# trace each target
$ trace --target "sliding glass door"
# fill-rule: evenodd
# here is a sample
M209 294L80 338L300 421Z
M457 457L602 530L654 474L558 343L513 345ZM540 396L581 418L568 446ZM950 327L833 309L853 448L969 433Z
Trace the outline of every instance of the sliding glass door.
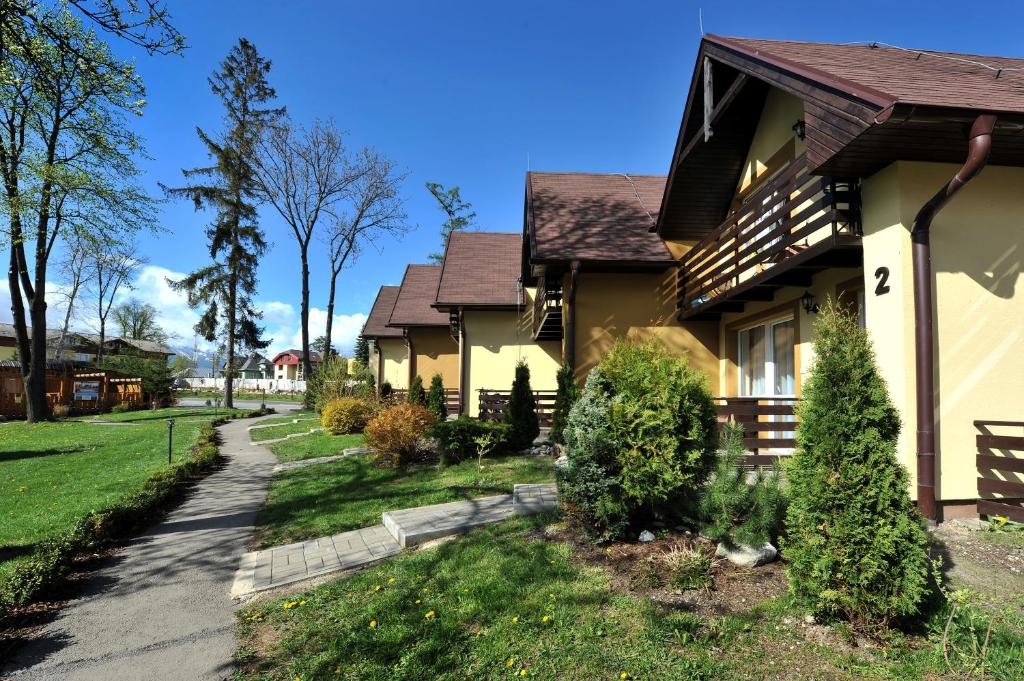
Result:
M792 318L786 318L755 326L739 331L739 395L754 397L792 397L795 391L794 363L795 325Z

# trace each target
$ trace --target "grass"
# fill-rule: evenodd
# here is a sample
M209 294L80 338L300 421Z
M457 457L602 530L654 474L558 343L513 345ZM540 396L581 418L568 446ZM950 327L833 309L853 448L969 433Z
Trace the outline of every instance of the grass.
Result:
M1024 524L1010 523L997 528L993 528L986 531L979 532L978 535L988 542L999 545L1017 548L1024 549Z
M68 529L87 512L109 505L140 486L146 478L167 466L167 418L173 416L175 420L172 456L175 461L185 460L201 425L215 419L213 410L198 408L174 408L105 415L105 419L135 425L107 426L87 422L93 418L33 424L14 422L0 424L0 581L17 560L29 554L35 545Z
M406 554L363 572L283 599L260 604L239 612L241 679L512 679L639 679L759 679L763 678L900 679L961 678L946 668L939 643L945 618L940 614L925 623L922 634L895 638L881 645L850 646L839 629L803 626L801 613L787 596L752 605L746 613L724 616L697 614L617 591L602 568L579 561L568 543L538 539L536 529L551 518L516 519L428 549ZM1010 680L1024 674L1021 639L1002 627L993 634L987 679ZM958 647L966 651L969 643L960 637Z
M315 419L307 419L301 420L297 423L286 422L275 425L273 427L256 429L249 432L250 439L255 442L260 442L283 437L293 434L306 434L312 429L320 427L319 421Z
M291 394L281 393L277 394L248 391L239 391L237 390L233 392L233 398L241 400L261 400L265 398L267 402L302 402L304 398L303 394ZM179 390L175 392L175 396L179 398L214 399L219 398L223 401L224 393L221 391L209 391Z
M475 460L446 467L422 466L405 469L378 468L370 455L357 455L334 462L282 472L271 483L267 502L257 518L257 543L261 546L271 546L319 537L380 523L382 513L386 511L511 492L515 483L547 482L554 479L553 464L549 458L516 456L486 459L482 471ZM338 441L338 437L315 434L274 445L271 449L281 457L280 450L287 449L293 453L315 439L319 442L328 439ZM341 444L337 443L329 451L340 451ZM326 455L321 449L316 456Z
M293 439L272 445L271 450L282 462L293 461L336 455L341 454L346 448L361 447L364 443L364 436L360 434L334 436L323 432L318 432L305 437ZM253 431L254 435L259 431Z

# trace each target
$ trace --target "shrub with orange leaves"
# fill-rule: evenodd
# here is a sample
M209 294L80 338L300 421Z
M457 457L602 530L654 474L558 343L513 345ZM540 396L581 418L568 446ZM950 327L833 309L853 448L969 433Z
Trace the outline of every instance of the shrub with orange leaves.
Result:
M436 421L435 415L422 405L403 403L399 403L381 410L367 425L365 431L367 445L376 450L376 458L382 465L401 466L410 462L417 453L420 441Z

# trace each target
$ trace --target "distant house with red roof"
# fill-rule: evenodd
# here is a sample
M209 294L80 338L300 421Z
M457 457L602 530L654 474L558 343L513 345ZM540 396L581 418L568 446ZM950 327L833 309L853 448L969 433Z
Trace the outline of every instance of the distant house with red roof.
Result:
M289 349L279 353L273 358L272 362L274 366L274 378L288 380L305 380L303 373L303 351L295 349ZM318 352L310 351L310 362L314 369L322 363L322 358Z

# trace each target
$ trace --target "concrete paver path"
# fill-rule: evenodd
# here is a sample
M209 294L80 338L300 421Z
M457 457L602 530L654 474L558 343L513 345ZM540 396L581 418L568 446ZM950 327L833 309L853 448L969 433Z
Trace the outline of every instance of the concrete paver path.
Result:
M253 420L238 420L220 427L227 466L199 482L188 499L156 526L134 540L105 567L90 575L83 593L67 605L47 627L12 660L1 662L0 678L88 680L131 679L147 680L222 679L233 674L232 655L236 647L233 618L234 607L229 595L240 556L253 529L256 513L264 502L275 458L266 448L250 446L247 428Z

